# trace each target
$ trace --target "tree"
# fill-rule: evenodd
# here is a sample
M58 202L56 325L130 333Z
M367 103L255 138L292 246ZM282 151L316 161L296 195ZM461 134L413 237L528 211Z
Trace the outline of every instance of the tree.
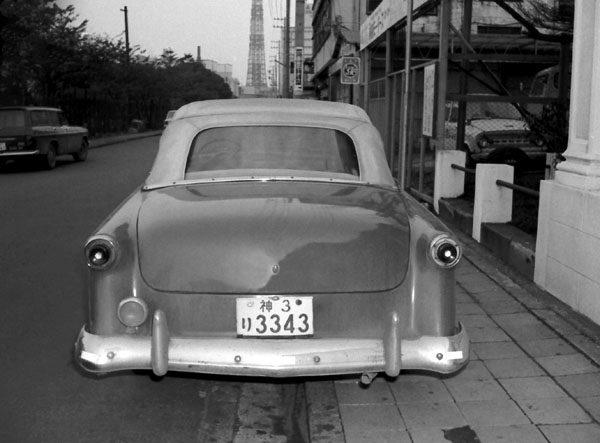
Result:
M130 50L129 64L124 62L127 50L122 40L114 41L108 38L86 33L87 20L79 21L73 6L62 8L56 5L53 0L0 0L0 32L6 43L0 65L0 103L5 104L29 104L61 106L76 124L89 124L91 133L124 130L133 118L144 120L151 125L161 126L166 111L189 101L232 97L231 92L221 77L207 70L188 53L180 57L170 48L165 49L160 57L152 59L138 45ZM2 22L2 17L12 17Z

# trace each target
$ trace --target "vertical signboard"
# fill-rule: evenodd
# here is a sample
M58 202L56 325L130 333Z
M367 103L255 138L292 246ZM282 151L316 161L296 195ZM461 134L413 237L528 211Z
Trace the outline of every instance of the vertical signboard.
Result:
M425 136L434 137L434 132L435 98L436 70L436 64L434 63L424 67L423 112L422 134Z
M294 64L294 83L293 81L294 89L294 94L298 95L302 94L303 90L303 67L304 63L303 56L303 47L295 47Z
M341 76L341 84L359 84L360 78L360 57L346 56L342 57Z

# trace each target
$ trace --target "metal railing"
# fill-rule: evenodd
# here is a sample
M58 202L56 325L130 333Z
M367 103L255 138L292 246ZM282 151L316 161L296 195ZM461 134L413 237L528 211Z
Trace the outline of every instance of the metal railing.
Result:
M501 180L496 180L496 184L499 186L505 187L513 190L539 199L540 195L539 191L536 191L532 189Z
M526 187L518 185L502 180L496 180L496 185L503 187L505 187L517 192L534 197L539 199L540 195L539 191ZM475 174L476 170L474 169L463 167L459 165L455 164L451 164L452 169L458 170L470 174Z

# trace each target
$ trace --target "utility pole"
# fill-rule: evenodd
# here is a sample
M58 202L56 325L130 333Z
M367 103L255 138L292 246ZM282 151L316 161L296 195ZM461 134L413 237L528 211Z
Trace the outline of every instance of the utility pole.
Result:
M283 50L284 54L284 61L283 90L283 98L289 98L290 96L289 90L290 84L290 18L290 0L286 0L286 12L284 24L284 46Z
M126 51L126 63L129 64L130 58L130 50L129 39L128 18L128 10L127 6L123 6L125 7L120 11L124 12L125 24L125 31Z

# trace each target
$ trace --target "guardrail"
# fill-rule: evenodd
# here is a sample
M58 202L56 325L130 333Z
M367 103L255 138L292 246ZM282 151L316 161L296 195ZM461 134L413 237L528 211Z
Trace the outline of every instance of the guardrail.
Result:
M465 153L460 151L437 151L436 162L434 193L434 209L439 215L439 199L444 198L454 198L464 194L464 184L465 174L475 174L475 192L473 210L473 216L472 237L479 242L481 238L481 224L486 223L507 223L512 221L513 191L539 198L539 192L526 187L514 184L514 166L503 164L478 164L475 169L465 168Z
M536 191L532 189L501 180L496 180L496 184L499 186L502 186L527 195L538 198L539 200L540 195L539 191Z

